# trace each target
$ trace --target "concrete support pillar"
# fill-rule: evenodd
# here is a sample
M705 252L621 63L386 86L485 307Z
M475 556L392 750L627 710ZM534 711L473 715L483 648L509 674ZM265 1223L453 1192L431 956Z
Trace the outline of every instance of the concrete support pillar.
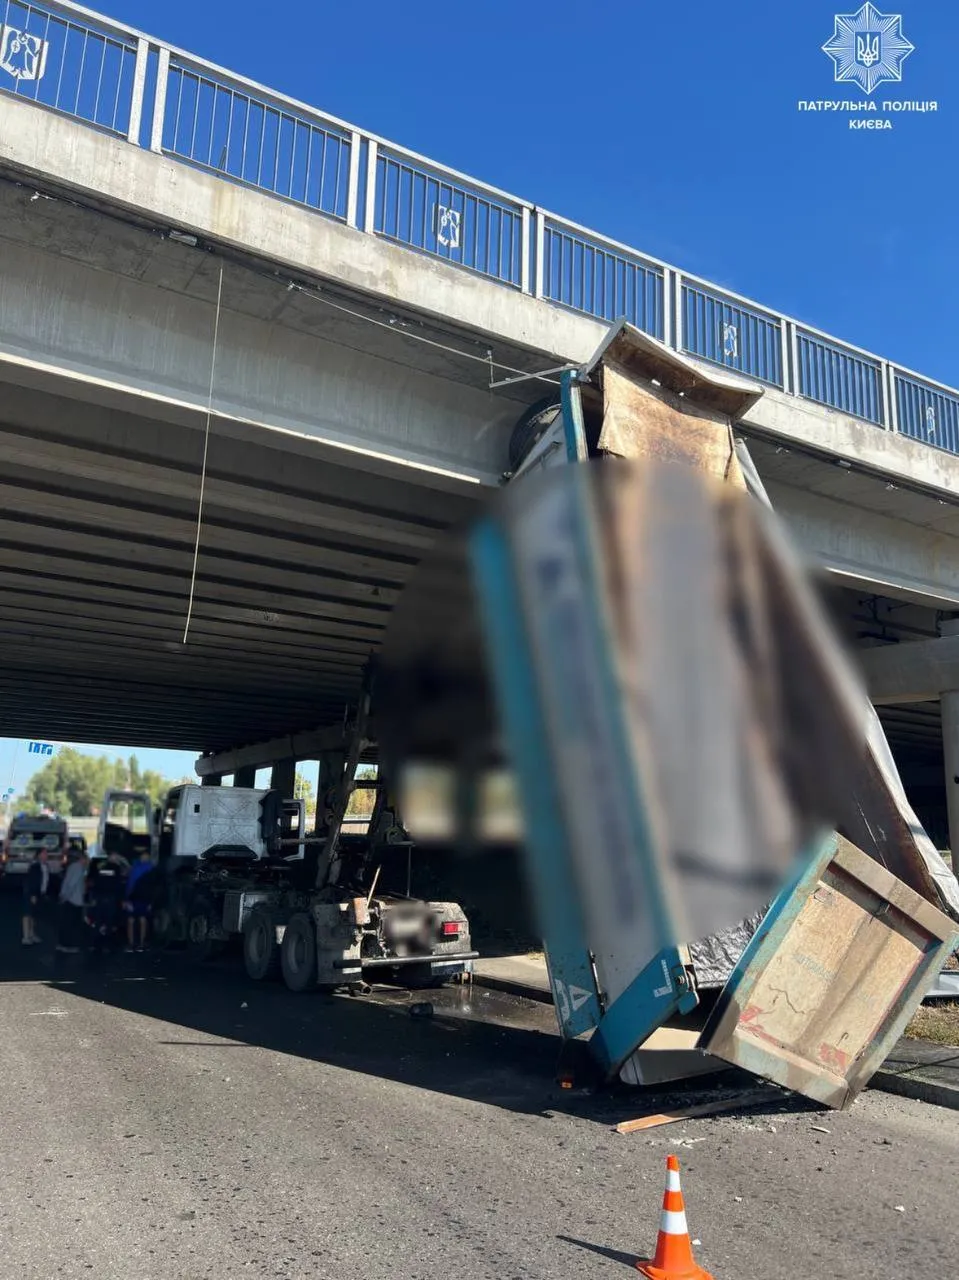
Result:
M248 789L254 788L256 784L256 773L257 771L255 766L245 766L236 770L234 777L234 786L239 788Z
M959 873L959 690L949 690L940 695L940 707L944 753L945 777L950 846L952 854L954 873ZM954 619L941 623L942 635L959 635L959 619Z
M327 752L319 758L318 785L318 796L337 786L343 771L345 758L343 751L337 752Z
M280 791L284 798L292 798L294 794L296 767L296 759L288 758L273 763L271 775L271 787Z
M207 775L202 778L201 783L204 786L214 786L218 787L222 785L222 775Z
M317 804L315 826L318 831L326 827L326 801L339 785L345 765L345 754L341 751L325 752L319 759L319 769L317 791Z

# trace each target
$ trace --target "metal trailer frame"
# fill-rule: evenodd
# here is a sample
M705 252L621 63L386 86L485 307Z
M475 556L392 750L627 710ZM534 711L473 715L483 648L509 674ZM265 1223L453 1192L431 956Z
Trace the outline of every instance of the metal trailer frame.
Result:
M915 1005L959 940L955 921L863 852L831 833L825 833L800 857L794 877L783 886L733 970L697 1044L700 1049L833 1106L848 1107L900 1035ZM509 540L495 517L487 516L473 532L470 548L494 687L525 801L528 867L540 907L540 919L560 1030L566 1045L588 1034L592 1056L606 1077L611 1079L656 1029L675 1015L690 1012L700 1002L688 953L676 934L643 838L642 798L633 772L622 780L630 798L636 844L656 906L656 953L612 1003L603 991L601 965L588 945L571 862L571 849L557 772L542 765L550 720ZM886 962L880 977L866 947L852 957L851 968L875 984L868 1012L836 974L795 974L804 967L798 944L818 906L832 894L840 911L855 913ZM820 1009L833 1018L834 1043L817 1044L817 1018L795 1030L783 1008L769 1010L768 1027L753 1025L749 999L774 964L794 966L790 978L816 1015ZM561 423L567 464L587 458L578 370L561 373ZM593 588L587 523L581 522L577 537L578 566L589 589ZM623 730L609 678L605 714L614 731Z

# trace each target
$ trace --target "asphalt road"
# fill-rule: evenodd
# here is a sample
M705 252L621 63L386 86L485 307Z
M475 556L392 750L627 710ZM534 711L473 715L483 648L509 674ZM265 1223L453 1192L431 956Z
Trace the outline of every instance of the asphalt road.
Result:
M352 1280L503 1280L629 1276L634 1258L654 1246L668 1151L678 1153L697 1258L720 1280L798 1280L805 1277L952 1276L959 1272L959 1114L877 1093L866 1094L847 1115L821 1113L801 1103L626 1136L611 1132L613 1122L658 1107L664 1098L564 1094L551 1083L557 1048L550 1009L479 991L445 993L432 1020L410 1018L405 994L381 993L365 999L292 996L281 987L248 985L239 968L225 961L197 971L178 956L120 956L100 970L42 948L19 948L14 900L0 902L0 1254L3 1278L92 1277L96 1280L229 1280L244 1276Z

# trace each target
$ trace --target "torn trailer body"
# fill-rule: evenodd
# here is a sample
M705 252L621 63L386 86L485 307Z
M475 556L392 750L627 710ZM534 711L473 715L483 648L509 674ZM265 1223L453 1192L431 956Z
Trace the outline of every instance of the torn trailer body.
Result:
M695 1010L705 987L720 988L719 1000L698 1040L700 1050L835 1107L849 1105L902 1030L958 940L959 888L908 805L878 719L846 660L769 507L745 445L733 438L734 425L763 389L685 359L626 324L619 324L586 369L563 376L563 396L540 413L500 504L475 528L470 546L488 658L508 750L523 796L529 873L537 898L558 1020L565 1039L586 1038L606 1075L642 1081L640 1048L655 1029Z

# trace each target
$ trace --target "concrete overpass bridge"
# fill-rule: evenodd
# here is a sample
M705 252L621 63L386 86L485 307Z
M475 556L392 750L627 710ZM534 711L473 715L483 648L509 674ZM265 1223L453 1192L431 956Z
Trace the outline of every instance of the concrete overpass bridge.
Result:
M510 432L524 408L556 389L558 367L587 360L620 315L686 358L754 380L764 393L740 424L772 499L824 576L850 639L864 647L937 640L941 618L959 609L959 392L318 111L74 4L7 2L0 10L0 615L0 733L197 748L209 778L316 751L316 730L339 720L408 576L430 544L508 471ZM882 713L907 775L943 777L938 695L918 700L910 690Z

